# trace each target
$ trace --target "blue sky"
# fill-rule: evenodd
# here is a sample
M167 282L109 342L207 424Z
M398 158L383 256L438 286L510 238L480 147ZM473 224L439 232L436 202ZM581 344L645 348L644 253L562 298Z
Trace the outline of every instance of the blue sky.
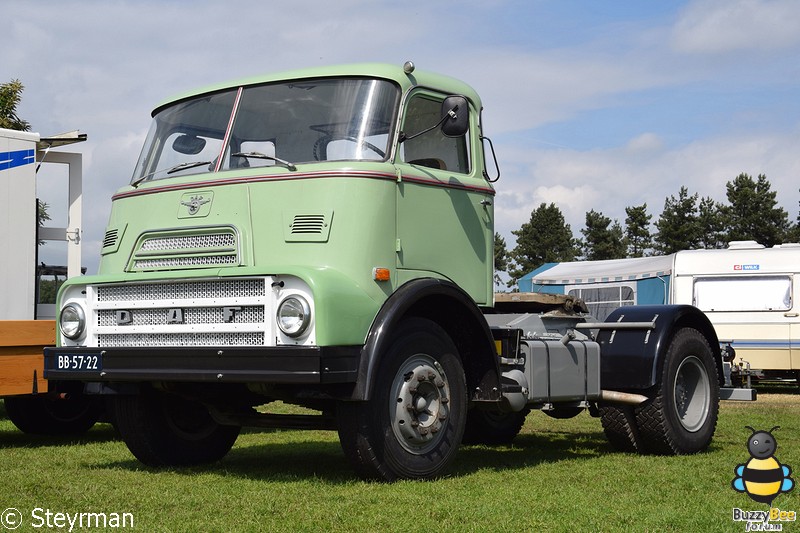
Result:
M503 176L497 184L497 229L513 247L512 230L518 228L541 202L558 204L577 236L587 210L594 209L622 222L625 206L646 204L656 220L666 199L685 185L694 193L724 201L725 183L740 173L766 174L792 221L798 215L800 161L800 2L792 0L579 1L535 0L522 1L482 0L410 2L313 0L257 2L91 0L30 3L22 0L6 0L0 48L0 81L18 78L27 86L19 112L43 136L78 128L90 136L78 149L84 153L84 264L94 272L113 192L128 182L155 105L169 96L207 84L267 72L340 63L376 61L400 64L411 58L419 67L462 78L484 96L485 133L494 140ZM61 177L41 176L42 196L57 194Z

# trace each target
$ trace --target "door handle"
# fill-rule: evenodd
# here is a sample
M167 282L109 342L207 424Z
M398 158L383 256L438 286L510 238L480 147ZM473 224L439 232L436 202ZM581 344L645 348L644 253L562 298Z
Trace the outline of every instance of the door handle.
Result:
M786 312L788 313L784 313L784 316L789 318L796 317L800 316L800 313L794 312Z

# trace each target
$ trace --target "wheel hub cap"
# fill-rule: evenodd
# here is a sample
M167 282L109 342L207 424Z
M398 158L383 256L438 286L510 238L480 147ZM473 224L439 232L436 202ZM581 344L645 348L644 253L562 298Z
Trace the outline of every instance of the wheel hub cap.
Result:
M708 416L711 401L710 394L711 389L707 372L701 361L696 356L691 356L682 361L676 374L673 392L676 412L680 422L687 431L694 432L699 430L705 422Z
M421 454L435 447L443 435L442 430L449 415L449 389L444 372L440 364L427 355L418 355L409 359L399 370L393 382L393 393L394 405L390 407L391 425L396 437L402 446L413 453Z

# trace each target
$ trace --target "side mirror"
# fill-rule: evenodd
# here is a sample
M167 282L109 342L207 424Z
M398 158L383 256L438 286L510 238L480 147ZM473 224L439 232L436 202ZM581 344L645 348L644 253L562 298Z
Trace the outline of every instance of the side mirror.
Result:
M172 145L173 150L179 153L187 155L196 155L202 151L206 144L205 139L197 137L193 135L183 134L175 139Z
M441 130L444 135L448 137L461 137L467 133L469 126L469 106L466 98L462 96L449 96L443 101L441 109L441 118L442 116Z

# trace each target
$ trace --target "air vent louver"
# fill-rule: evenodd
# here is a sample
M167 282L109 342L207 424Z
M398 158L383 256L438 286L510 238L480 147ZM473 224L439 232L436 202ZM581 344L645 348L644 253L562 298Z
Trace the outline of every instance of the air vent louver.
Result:
M327 212L307 213L296 213L284 212L283 216L284 224L284 237L287 242L327 242L330 234L333 215L332 211Z

